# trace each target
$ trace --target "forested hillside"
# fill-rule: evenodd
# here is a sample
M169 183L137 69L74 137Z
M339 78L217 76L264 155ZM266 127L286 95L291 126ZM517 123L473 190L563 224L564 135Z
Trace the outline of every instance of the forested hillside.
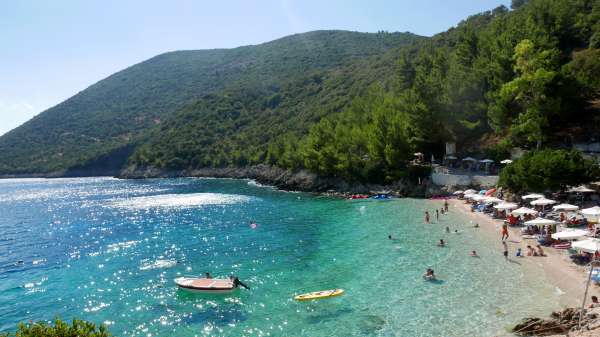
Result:
M574 138L597 135L598 113L594 103L600 95L600 0L532 0L513 2L512 9L502 7L472 16L446 32L397 50L355 68L342 68L349 76L338 76L339 70L306 77L299 82L292 82L272 96L261 95L250 89L243 95L223 93L205 98L187 107L160 127L149 142L138 150L131 160L132 166L185 169L210 166L219 167L266 163L288 168L305 168L322 175L371 182L389 182L407 175L406 164L415 149L440 155L445 141L455 141L462 151L479 151L496 158L506 156L511 147L533 148L564 145ZM356 79L371 84L368 90L355 97L352 84ZM342 112L334 113L337 107L345 106L350 99L354 99ZM291 95L297 90L304 90L301 96ZM324 117L314 126L309 122Z
M177 52L161 55L111 76L0 138L0 174L43 172L97 166L112 160L119 167L128 156L128 172L188 171L203 168L243 167L264 164L293 169L306 169L323 176L355 181L385 183L398 180L410 174L407 164L415 150L442 156L445 141L455 141L460 152L503 159L514 146L529 149L568 147L572 141L598 138L600 131L600 0L514 0L510 9L503 6L469 17L453 28L429 38L397 33L366 34L337 31L322 31L296 35L260 45L226 50Z
M384 53L388 50L412 43L421 37L407 33L386 33L372 34L342 31L316 31L287 37L260 45L226 49L170 52L155 57L117 73L95 84L62 103L42 113L22 126L0 137L0 174L46 173L96 165L112 160L121 165L135 146L143 139L148 139L148 131L182 108L186 111L202 106L207 106L220 96L234 104L255 104L260 100L264 104L276 105L278 101L277 93L295 85L291 94L299 103L320 75L311 75L346 67ZM224 118L228 111L212 109L200 111L208 117ZM220 130L227 130L228 125L215 120ZM349 92L339 92L344 97Z

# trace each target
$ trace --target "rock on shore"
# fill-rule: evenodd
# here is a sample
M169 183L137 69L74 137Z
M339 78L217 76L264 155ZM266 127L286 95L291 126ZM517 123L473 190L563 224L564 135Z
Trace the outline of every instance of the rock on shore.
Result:
M399 181L389 185L351 183L337 177L323 177L304 170L289 170L267 165L258 165L249 167L235 168L205 168L192 170L172 171L150 167L143 168L135 167L130 167L120 172L117 178L134 179L178 177L203 177L226 178L252 179L262 184L275 186L282 189L311 192L343 194L366 193L377 191L389 191L393 195L405 197L422 197L435 194L439 191L434 187L428 187L405 181Z
M579 324L580 309L576 308L568 308L561 311L553 312L550 318L546 319L538 318L525 318L511 330L512 332L523 336L549 336L556 337L560 336L583 337L600 336L600 308L595 308L586 310L582 319L582 324L581 329L578 328Z

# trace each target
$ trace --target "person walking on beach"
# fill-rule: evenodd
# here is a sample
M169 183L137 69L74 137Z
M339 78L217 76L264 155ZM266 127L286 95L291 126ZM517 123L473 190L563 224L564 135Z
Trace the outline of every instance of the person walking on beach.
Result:
M446 198L444 201L444 210L447 214L449 205L448 202L448 201Z
M503 254L505 258L505 260L508 260L508 247L506 242L504 241L502 242L503 246Z
M425 211L425 222L428 223L430 222L430 216L428 211Z
M450 233L450 229L447 225L446 229L446 233Z
M507 240L509 236L508 229L508 225L505 223L503 223L501 232L502 234L502 241Z

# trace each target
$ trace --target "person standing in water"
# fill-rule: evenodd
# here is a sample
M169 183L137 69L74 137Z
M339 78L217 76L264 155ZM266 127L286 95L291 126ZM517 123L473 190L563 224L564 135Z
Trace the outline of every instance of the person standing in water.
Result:
M501 232L502 234L502 241L503 241L509 238L508 225L505 223L503 223Z
M436 217L436 221L439 221L439 212L436 208L435 213Z
M425 211L425 222L428 223L430 222L430 216L428 211Z
M448 200L446 199L444 199L444 210L447 214L449 205L448 203Z
M505 258L505 260L508 260L508 247L506 242L504 241L502 242L503 246L503 254Z

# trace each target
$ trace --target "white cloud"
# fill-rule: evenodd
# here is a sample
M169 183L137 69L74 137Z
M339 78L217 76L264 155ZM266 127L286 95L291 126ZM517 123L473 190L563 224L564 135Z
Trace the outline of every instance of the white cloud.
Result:
M19 126L36 115L37 111L36 107L25 100L9 100L0 98L0 135L1 135Z

